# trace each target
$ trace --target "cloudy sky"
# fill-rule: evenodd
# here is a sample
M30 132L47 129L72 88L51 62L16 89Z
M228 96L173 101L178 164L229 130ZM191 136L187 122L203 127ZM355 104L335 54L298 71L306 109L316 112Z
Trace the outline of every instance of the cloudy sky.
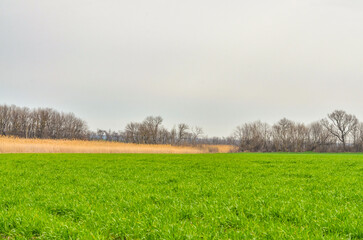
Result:
M0 5L0 104L13 104L31 107L50 107L67 112L73 112L87 121L91 129L123 129L128 121L140 121L148 115L162 115L168 128L180 122L201 126L209 136L228 136L238 124L255 120L261 120L272 123L284 117L303 122L318 120L334 109L343 109L363 119L363 1L359 0L200 0L131 0L67 0L57 1L35 0L1 0Z

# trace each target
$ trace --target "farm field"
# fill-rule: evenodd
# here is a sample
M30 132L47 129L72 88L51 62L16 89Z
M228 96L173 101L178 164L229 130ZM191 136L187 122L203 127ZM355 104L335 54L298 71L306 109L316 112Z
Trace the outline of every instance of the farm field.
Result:
M355 154L264 154L244 153L242 154L143 154L0 154L0 239L213 239L363 239L363 155Z

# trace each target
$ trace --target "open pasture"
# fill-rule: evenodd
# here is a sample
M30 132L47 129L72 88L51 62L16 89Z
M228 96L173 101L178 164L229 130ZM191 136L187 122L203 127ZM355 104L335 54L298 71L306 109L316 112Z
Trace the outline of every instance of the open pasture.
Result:
M363 155L341 154L249 154L198 154L170 155L162 154L0 154L0 239L214 239L363 239Z

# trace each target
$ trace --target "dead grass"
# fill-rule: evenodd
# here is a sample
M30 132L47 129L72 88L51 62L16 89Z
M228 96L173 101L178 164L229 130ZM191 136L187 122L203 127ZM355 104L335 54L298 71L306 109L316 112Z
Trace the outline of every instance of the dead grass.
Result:
M204 145L196 147L186 146L157 145L135 144L113 142L97 141L67 140L34 139L26 139L10 137L0 137L0 153L174 153L179 154L186 153L190 153L194 154L199 153L206 153L217 152L221 153L230 152L233 148L233 146L225 145Z

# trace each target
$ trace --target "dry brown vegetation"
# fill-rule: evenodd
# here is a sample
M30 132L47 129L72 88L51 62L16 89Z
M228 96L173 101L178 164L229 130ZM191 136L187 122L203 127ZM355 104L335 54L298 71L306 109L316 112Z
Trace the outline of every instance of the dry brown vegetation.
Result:
M205 153L218 152L223 153L232 151L234 146L224 145L204 145L196 147L188 146L157 145L136 144L122 143L117 142L95 141L69 140L32 139L28 139L9 137L0 137L0 153L175 153L179 154L184 153Z

